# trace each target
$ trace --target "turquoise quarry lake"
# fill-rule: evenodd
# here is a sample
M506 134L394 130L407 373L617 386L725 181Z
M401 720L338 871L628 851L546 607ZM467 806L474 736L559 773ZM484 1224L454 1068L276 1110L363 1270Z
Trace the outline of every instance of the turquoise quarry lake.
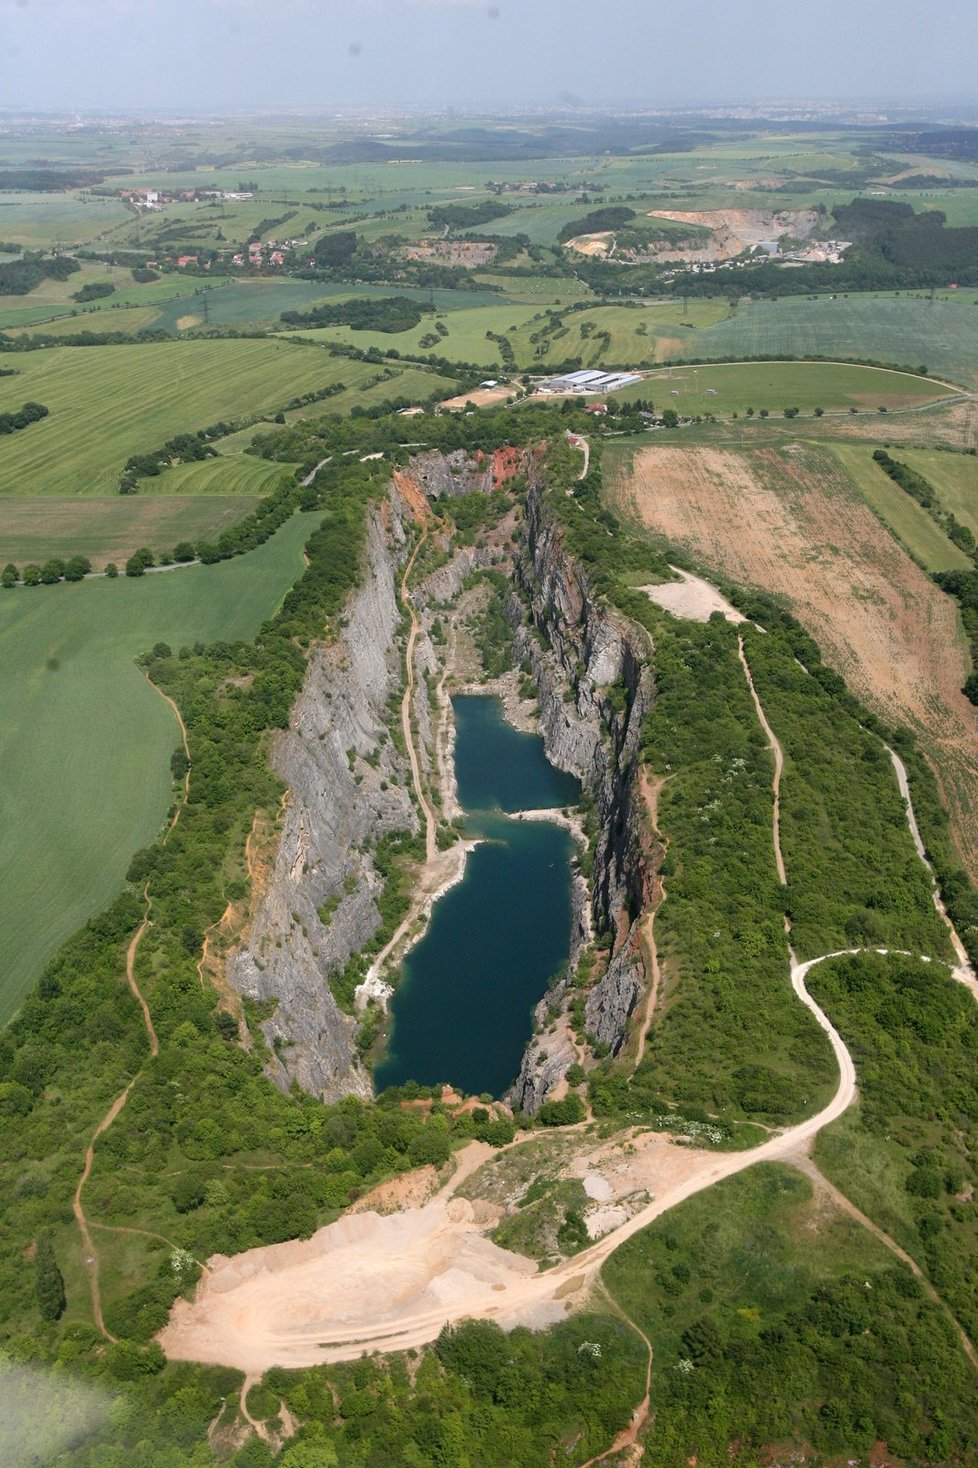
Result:
M540 737L518 733L506 721L498 701L484 695L453 699L457 733L455 755L460 803L465 813L465 835L481 842L468 857L464 879L436 903L426 935L405 959L402 978L391 1006L392 1024L388 1050L374 1073L378 1090L412 1079L422 1084L450 1083L467 1093L502 1095L515 1078L532 1026L532 1010L568 957L571 914L571 861L575 845L568 831L551 823L510 820L506 812L573 805L580 799L579 782L548 764Z

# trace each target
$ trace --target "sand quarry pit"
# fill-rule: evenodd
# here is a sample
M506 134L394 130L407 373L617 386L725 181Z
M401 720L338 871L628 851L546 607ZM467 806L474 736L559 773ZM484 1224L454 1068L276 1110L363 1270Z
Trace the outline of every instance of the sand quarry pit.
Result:
M384 1217L373 1212L345 1216L306 1240L256 1249L231 1259L215 1258L193 1304L178 1302L160 1341L168 1357L220 1364L259 1374L274 1364L296 1369L347 1357L382 1341L391 1349L405 1349L433 1338L446 1320L469 1314L503 1316L507 1292L537 1273L535 1262L499 1248L484 1236L474 1205L463 1198L443 1198ZM541 1325L562 1317L564 1305L542 1299L530 1316Z
M435 1198L419 1203L431 1178L427 1168L418 1186L401 1189L399 1211L383 1216L375 1211L349 1213L306 1240L258 1248L232 1258L213 1256L191 1302L179 1299L158 1339L169 1359L226 1365L257 1376L275 1365L293 1369L359 1357L365 1350L401 1351L434 1341L445 1322L486 1317L505 1327L545 1328L584 1303L590 1285L610 1251L643 1224L720 1176L732 1162L660 1134L642 1133L600 1143L580 1134L580 1151L570 1160L569 1174L589 1179L592 1247L541 1274L536 1261L496 1246L488 1236L503 1213L498 1194L509 1190L510 1167L521 1173L522 1143L498 1150L471 1142L457 1156L455 1173ZM736 1168L747 1165L747 1154L731 1154ZM551 1172L545 1152L538 1159L544 1176ZM529 1181L524 1175L515 1192L521 1197ZM468 1197L455 1195L464 1182Z
M957 845L972 879L978 878L978 720L961 690L969 669L955 603L929 580L875 516L832 454L810 443L786 445L738 449L666 445L644 448L610 488L613 498L627 511L733 580L782 596L819 644L826 661L847 680L852 690L889 721L906 722L918 732L947 802Z

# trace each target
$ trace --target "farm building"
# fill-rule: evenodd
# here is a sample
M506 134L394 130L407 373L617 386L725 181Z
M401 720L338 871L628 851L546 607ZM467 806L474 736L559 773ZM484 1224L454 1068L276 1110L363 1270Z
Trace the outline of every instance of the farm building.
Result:
M538 391L547 394L557 394L574 393L581 394L613 392L627 386L641 381L640 375L633 373L608 373L594 369L576 371L543 381L538 386Z

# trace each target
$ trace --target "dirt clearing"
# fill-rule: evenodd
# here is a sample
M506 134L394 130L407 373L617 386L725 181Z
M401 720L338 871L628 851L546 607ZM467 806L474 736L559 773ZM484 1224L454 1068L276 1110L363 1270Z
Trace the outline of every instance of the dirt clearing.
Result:
M909 724L919 735L942 788L961 855L973 880L978 878L978 716L960 691L969 669L955 604L919 569L875 517L843 470L825 451L808 443L740 449L668 446L644 448L609 488L619 506L733 580L782 596L821 646L824 657L863 699L889 721Z
M736 624L746 620L710 583L688 572L671 567L681 579L677 581L640 587L657 605L679 617L706 623L714 612L720 612L725 619Z

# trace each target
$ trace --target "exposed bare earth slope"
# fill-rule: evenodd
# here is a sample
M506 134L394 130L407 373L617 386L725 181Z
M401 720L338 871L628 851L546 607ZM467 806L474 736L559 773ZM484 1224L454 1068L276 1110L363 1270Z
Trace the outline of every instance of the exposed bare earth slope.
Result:
M920 733L948 805L958 845L972 880L978 877L978 716L960 691L969 668L954 602L931 583L872 513L842 469L823 449L807 443L751 448L657 446L642 450L610 490L622 507L733 580L781 595L820 644L824 656L859 696L889 720L907 723Z

